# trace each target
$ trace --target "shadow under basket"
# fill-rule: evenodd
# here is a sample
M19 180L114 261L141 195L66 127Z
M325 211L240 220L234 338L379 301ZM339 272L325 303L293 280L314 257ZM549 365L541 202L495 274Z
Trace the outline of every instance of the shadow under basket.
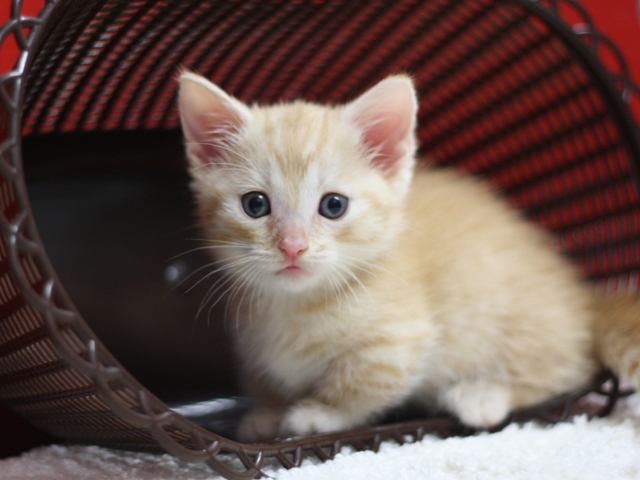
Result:
M226 478L255 478L268 461L293 468L308 454L326 461L344 446L376 450L383 440L415 441L432 432L440 436L471 434L450 417L407 419L406 412L372 428L257 445L236 443L232 431L248 401L239 395L222 309L197 312L208 285L193 273L208 261L197 251L182 255L198 246L175 106L178 68L196 70L244 101L272 102L299 98L330 103L346 102L392 72L410 72L420 92L419 139L422 151L436 162L485 178L531 219L554 234L558 246L598 289L638 291L640 268L640 136L632 111L639 112L638 93L616 48L595 30L587 12L575 1L486 0L362 1L48 0L36 18L21 15L22 1L12 0L12 18L0 28L0 51L11 41L21 52L12 72L0 76L0 402L36 426L64 440L141 451L167 451L189 462L205 462ZM537 408L515 414L510 420L561 421L578 410L605 416L620 395L616 379L605 372L591 384Z

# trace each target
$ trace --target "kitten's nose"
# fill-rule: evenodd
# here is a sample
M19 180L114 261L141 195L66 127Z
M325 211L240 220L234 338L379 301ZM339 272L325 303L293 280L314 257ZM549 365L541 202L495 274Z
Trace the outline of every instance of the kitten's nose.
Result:
M303 252L307 250L308 246L307 240L300 236L288 236L281 239L278 247L285 255L290 261L296 260Z

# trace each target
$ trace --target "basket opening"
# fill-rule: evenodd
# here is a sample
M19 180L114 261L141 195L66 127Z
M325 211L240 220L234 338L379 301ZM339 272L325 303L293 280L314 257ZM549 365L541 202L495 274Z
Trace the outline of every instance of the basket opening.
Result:
M212 260L196 248L201 245L195 223L179 131L120 131L29 136L22 141L29 195L40 234L58 276L77 308L101 341L138 380L167 403L175 404L238 394L229 342L222 319L225 305L220 304L210 311L206 308L198 314L202 299L216 279L204 278L210 270L195 271Z

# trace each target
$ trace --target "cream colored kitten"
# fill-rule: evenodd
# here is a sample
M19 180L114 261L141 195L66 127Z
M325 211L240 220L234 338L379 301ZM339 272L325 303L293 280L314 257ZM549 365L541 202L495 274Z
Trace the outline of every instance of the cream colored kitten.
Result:
M256 405L243 421L238 434L245 442L339 430L366 424L390 408L413 400L432 408L444 408L472 427L486 427L501 423L512 409L534 404L584 383L600 366L593 351L598 348L604 361L638 380L640 351L630 338L640 339L637 302L620 309L627 317L609 310L609 317L625 319L635 338L615 333L604 342L594 342L593 323L598 317L591 290L583 286L568 263L552 251L551 240L476 180L445 170L414 168L416 144L414 136L417 102L411 79L401 76L388 77L348 105L332 107L299 102L268 107L246 106L200 76L186 72L180 78L180 111L202 228L229 278L228 287L237 306L237 351L242 361L246 388Z

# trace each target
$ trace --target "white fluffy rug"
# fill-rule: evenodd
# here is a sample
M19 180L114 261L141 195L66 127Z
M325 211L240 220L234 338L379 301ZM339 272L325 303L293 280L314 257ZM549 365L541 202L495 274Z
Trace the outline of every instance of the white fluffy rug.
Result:
M571 422L544 428L531 423L523 426L513 425L498 433L465 438L438 439L429 437L418 443L401 446L391 442L382 445L380 453L365 452L353 453L344 451L333 461L316 465L308 459L301 468L290 470L267 470L269 475L280 480L323 480L338 479L397 480L412 479L446 480L463 479L578 479L582 480L621 479L640 479L640 395L636 394L620 404L610 418L588 421L582 416ZM189 465L168 455L154 455L115 451L97 447L56 446L35 449L20 456L0 461L0 479L7 480L121 479L126 480L167 479L220 479L204 465Z

